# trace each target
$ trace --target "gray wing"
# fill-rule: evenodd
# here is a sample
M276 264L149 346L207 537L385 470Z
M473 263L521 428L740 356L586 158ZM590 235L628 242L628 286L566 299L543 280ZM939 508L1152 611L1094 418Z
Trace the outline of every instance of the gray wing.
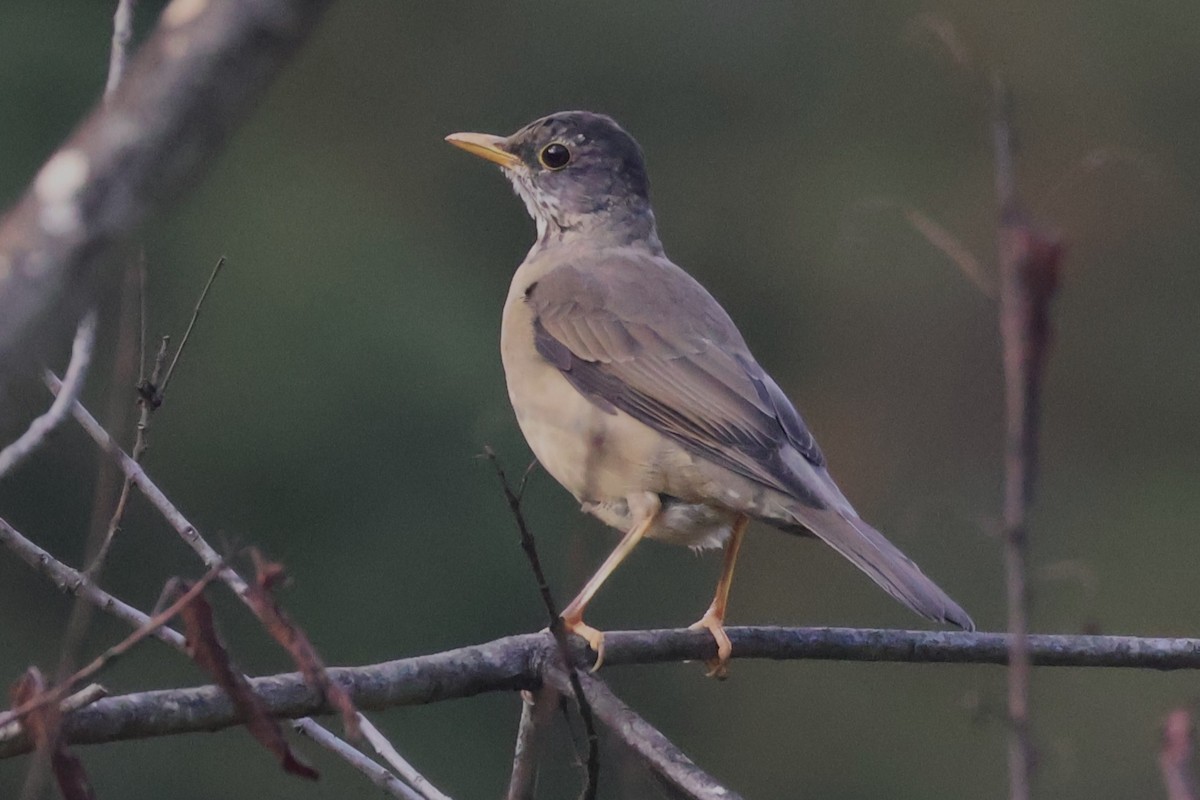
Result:
M810 530L861 569L886 591L922 616L974 630L973 620L911 561L845 505L824 499L841 496L830 479L824 487L812 487L786 465L801 456L825 477L823 456L798 413L772 379L757 365L729 316L699 284L664 258L637 254L556 268L527 290L526 299L534 313L533 331L538 352L558 369L574 387L602 409L627 413L698 455L795 500L788 510L797 525L781 528Z
M582 393L606 411L619 409L675 441L688 450L763 485L818 508L826 505L784 462L784 451L793 450L816 467L824 467L824 457L797 411L769 375L756 363L731 319L702 286L666 258L633 253L558 267L528 289L525 298L533 311L536 349Z

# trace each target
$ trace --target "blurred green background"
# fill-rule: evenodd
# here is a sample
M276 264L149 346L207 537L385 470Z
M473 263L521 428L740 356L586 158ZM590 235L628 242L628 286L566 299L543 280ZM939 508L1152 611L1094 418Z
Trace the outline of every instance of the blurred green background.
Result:
M1200 560L1200 380L1197 186L1200 176L1200 6L1190 0L978 3L408 3L359 0L338 5L196 191L145 233L150 334L180 334L212 263L229 258L152 431L147 469L213 540L258 544L287 565L294 582L283 600L332 664L357 664L419 654L542 627L542 608L492 473L475 456L490 443L515 473L530 457L509 410L497 349L499 316L509 277L532 240L532 225L496 170L442 144L451 130L507 132L548 111L582 107L615 115L644 145L666 250L714 291L817 433L843 490L989 630L1003 626L1001 553L990 533L999 504L1002 415L995 307L901 216L916 207L950 229L989 266L995 229L985 71L1000 67L1016 92L1022 186L1033 210L1069 244L1045 401L1044 458L1032 545L1036 631L1190 635L1200 631L1195 569ZM718 777L750 798L993 798L1005 795L1004 673L994 667L736 662L730 682L707 681L696 663L606 672L617 692ZM1054 669L1035 672L1034 709L1043 797L1160 797L1155 757L1162 714L1200 694L1196 676ZM103 89L111 3L7 0L0 9L0 202L9 204ZM372 798L378 791L304 741L298 745L324 773L317 785L284 776L243 730L78 749L103 798ZM747 542L734 591L732 624L919 626L919 622L826 548L761 528ZM496 695L374 715L399 748L438 785L458 798L499 797L507 779L519 698ZM100 459L90 442L71 426L0 488L0 514L69 563L81 559ZM687 625L706 607L720 559L647 543L602 591L588 620L611 629ZM0 675L6 683L30 662L54 668L69 601L0 551ZM560 601L570 596L614 541L543 474L530 489L528 513ZM197 575L195 559L139 499L113 552L105 584L124 598L148 608L170 574ZM196 667L149 643L103 676L113 692L204 682ZM240 608L220 602L223 628L240 665L259 673L291 668ZM86 400L100 414L110 407L119 293L106 295L101 351ZM2 397L0 431L10 439L48 400L31 380ZM601 776L606 798L659 796L629 764L613 756ZM573 796L578 778L564 744L544 773L544 797ZM0 762L0 797L17 796L27 766L22 759ZM118 624L97 619L85 649L93 654L125 633ZM930 14L957 30L960 65ZM143 2L138 31L147 30L160 4Z

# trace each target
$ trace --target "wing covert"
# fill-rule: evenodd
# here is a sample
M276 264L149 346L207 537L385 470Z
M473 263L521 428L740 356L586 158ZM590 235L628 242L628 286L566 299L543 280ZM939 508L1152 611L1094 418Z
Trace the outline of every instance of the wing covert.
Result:
M772 489L789 494L816 508L826 505L783 461L784 449L795 450L816 467L824 466L824 457L802 419L775 382L757 364L727 314L700 285L663 257L632 256L593 265L561 267L544 276L524 296L534 313L533 334L538 353L561 372L575 388L608 413L621 410L679 443L690 451Z

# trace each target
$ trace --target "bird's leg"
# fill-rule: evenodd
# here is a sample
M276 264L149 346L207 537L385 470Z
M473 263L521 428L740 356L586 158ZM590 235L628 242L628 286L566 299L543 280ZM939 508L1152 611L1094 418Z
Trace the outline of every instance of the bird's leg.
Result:
M583 623L582 618L587 605L605 581L634 548L653 524L659 512L660 504L657 496L647 494L638 522L634 524L579 593L562 612L561 617L567 632L577 634L586 640L597 655L592 671L599 669L603 660L603 632Z
M724 622L733 573L741 543L750 519L744 515L739 515L735 521L731 537L725 551L723 566L712 603L700 620L689 627L693 629L708 629L717 642L718 658L706 662L709 669L708 676L723 679L728 677L728 664L732 651L732 645L724 629Z

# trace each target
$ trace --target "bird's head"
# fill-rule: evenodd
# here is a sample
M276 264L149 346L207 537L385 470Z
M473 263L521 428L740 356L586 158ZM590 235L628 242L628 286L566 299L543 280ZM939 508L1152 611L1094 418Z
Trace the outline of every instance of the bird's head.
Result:
M534 121L507 137L476 133L455 133L445 138L450 144L500 165L537 224L540 237L573 232L619 231L630 239L649 238L657 242L649 200L648 181L642 152L637 142L610 117L585 111L559 112Z

